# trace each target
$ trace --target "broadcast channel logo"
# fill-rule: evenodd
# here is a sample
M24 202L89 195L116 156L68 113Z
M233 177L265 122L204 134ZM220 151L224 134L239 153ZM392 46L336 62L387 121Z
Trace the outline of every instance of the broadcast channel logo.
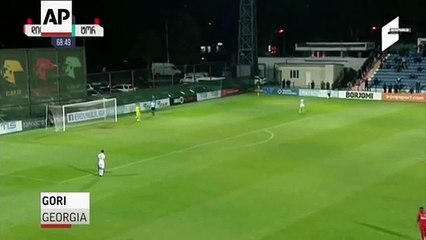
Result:
M28 18L26 24L24 24L24 34L29 37L104 37L104 30L102 26L100 26L100 20L97 18L94 19L94 24L73 24L72 4L72 0L59 1L41 0L41 15L40 20L41 24L33 24L32 18Z
M411 28L400 28L399 23L400 25L399 18L400 17L397 17L382 27L381 35L382 39L382 46L381 44L382 49L380 50L384 51L390 47L394 44L399 41L399 35L403 33L409 33L411 32Z

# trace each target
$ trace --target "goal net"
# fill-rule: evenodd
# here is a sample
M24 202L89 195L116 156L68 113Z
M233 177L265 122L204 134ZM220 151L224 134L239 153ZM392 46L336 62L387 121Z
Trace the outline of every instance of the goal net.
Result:
M117 103L115 98L110 99L103 99L86 102L72 104L62 105L48 105L46 108L46 127L49 125L54 125L56 131L65 131L70 125L74 125L86 123L93 123L102 121L106 121L117 122Z

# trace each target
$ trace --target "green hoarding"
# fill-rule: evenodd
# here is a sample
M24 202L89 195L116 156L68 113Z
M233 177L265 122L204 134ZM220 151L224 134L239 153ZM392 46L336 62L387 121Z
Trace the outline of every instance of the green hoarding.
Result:
M0 50L0 116L3 120L29 117L43 115L45 105L50 104L55 102L64 104L70 101L76 101L86 98L86 71L85 54L83 48L67 49L55 49L47 48L45 49L4 49Z
M57 51L54 49L33 49L28 51L30 71L30 75L31 103L46 103L59 100L59 77L57 55Z
M0 73L0 91L1 105L6 107L9 106L14 106L25 105L29 104L28 93L28 86L27 67L26 52L22 50L18 51L4 50L6 51L0 51L0 62L1 66Z
M59 74L59 78L60 86L59 90L61 99L73 99L86 98L87 92L87 85L86 72L84 52L80 50L68 49L70 50L66 50L58 52Z

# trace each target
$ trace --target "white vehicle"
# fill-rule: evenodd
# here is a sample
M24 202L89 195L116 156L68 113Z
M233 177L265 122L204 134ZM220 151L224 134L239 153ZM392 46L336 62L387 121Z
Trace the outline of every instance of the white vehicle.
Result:
M199 81L197 82L204 81L209 81L220 80L224 80L227 78L223 77L204 77L196 79Z
M186 73L185 72L184 77L188 76L203 77L207 77L210 75L206 72L192 72L190 73Z
M182 83L193 83L198 82L199 77L200 78L204 78L209 76L208 73L202 72L197 72L195 73L186 73L182 79L179 81Z
M179 81L182 83L193 83L198 82L198 79L194 76L186 76Z
M127 92L134 91L137 89L130 84L117 84L112 87L112 90L119 92Z
M254 84L256 85L260 84L258 85L265 85L267 83L267 79L263 77L257 76L258 75L254 76Z
M110 87L108 83L106 82L91 82L90 85L91 86L95 89L93 90L108 91L109 91ZM89 91L89 88L88 89Z
M172 77L173 76L180 75L182 72L172 63L152 63L151 70L152 70L152 74L156 77L163 76L168 76Z

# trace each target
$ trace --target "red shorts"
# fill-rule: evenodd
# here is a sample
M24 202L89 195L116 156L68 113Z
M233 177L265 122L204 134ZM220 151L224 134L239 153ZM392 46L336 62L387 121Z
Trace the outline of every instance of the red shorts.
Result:
M426 235L426 225L421 225L419 226L420 228L421 233L422 231L422 234Z

